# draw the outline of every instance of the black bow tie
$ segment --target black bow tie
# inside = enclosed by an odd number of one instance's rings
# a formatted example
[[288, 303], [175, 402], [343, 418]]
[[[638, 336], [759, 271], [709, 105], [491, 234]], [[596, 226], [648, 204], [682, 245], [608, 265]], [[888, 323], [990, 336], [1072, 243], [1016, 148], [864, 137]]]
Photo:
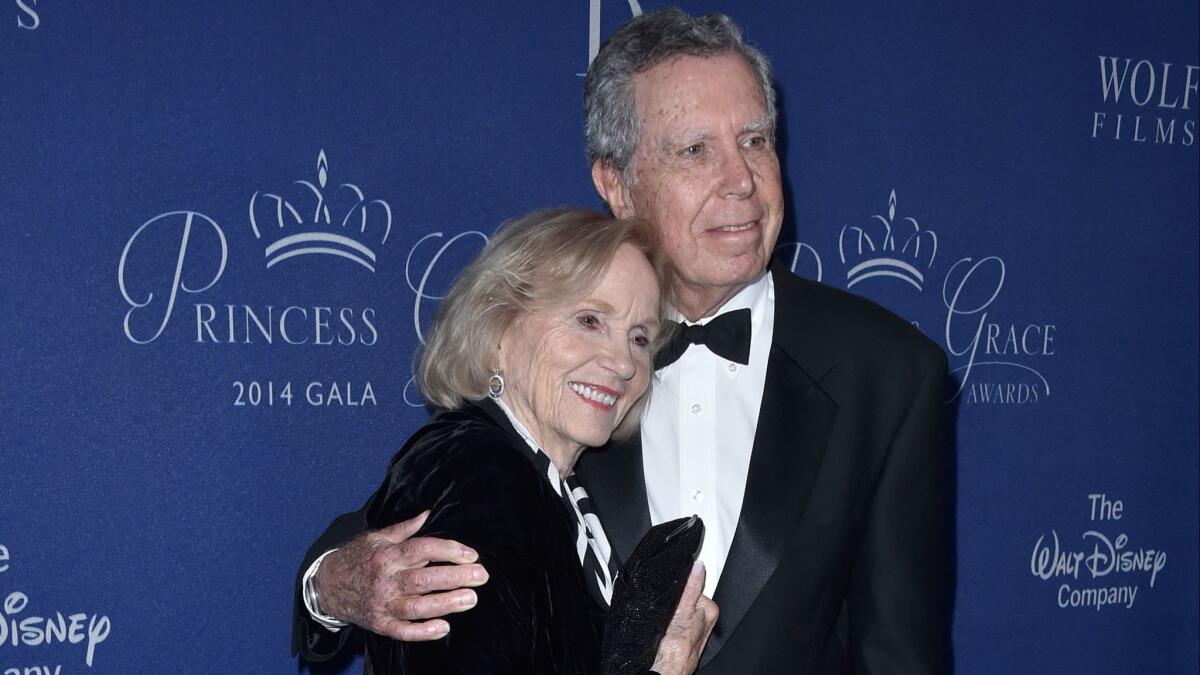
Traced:
[[744, 365], [748, 364], [751, 333], [751, 310], [747, 308], [737, 310], [719, 315], [704, 325], [694, 325], [674, 324], [675, 331], [669, 343], [662, 348], [655, 357], [655, 369], [661, 369], [677, 361], [692, 344], [704, 345], [715, 355]]

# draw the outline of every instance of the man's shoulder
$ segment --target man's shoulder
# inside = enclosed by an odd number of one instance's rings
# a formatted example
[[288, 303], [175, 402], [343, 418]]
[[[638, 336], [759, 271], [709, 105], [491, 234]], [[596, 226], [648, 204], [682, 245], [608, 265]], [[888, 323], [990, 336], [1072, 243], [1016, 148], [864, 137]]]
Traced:
[[858, 355], [881, 359], [915, 360], [928, 365], [944, 363], [945, 357], [941, 348], [918, 329], [913, 323], [870, 299], [815, 281], [797, 276], [776, 266], [774, 273], [776, 304], [776, 323], [785, 329], [808, 334], [824, 348], [846, 355]]

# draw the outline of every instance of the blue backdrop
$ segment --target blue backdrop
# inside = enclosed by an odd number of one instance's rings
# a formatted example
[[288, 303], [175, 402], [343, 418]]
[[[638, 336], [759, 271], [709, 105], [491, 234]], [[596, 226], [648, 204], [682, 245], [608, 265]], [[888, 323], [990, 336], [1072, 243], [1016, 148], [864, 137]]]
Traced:
[[[0, 0], [0, 361], [0, 673], [292, 673], [299, 667], [288, 655], [292, 578], [304, 549], [333, 515], [356, 508], [373, 491], [391, 454], [426, 415], [411, 384], [412, 355], [446, 285], [502, 220], [541, 206], [597, 205], [583, 157], [581, 79], [597, 40], [655, 0], [498, 3], [69, 1]], [[1195, 673], [1198, 661], [1198, 402], [1200, 14], [1196, 0], [1137, 3], [1075, 0], [1057, 3], [681, 3], [690, 11], [727, 10], [776, 64], [782, 103], [781, 145], [789, 209], [781, 252], [798, 273], [869, 296], [910, 319], [946, 349], [956, 380], [948, 403], [956, 444], [955, 660], [963, 673]]]

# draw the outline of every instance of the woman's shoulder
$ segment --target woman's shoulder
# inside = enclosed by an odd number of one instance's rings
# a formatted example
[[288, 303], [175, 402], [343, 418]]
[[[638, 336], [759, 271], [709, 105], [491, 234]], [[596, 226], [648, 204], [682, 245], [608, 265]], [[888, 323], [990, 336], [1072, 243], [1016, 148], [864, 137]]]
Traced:
[[393, 458], [389, 471], [435, 473], [449, 479], [473, 475], [501, 479], [510, 474], [515, 474], [514, 478], [528, 478], [530, 462], [522, 454], [531, 452], [524, 441], [499, 425], [478, 407], [469, 406], [453, 410], [440, 410], [410, 438], [403, 449]]
[[368, 516], [381, 524], [404, 519], [409, 511], [414, 515], [426, 509], [436, 510], [449, 504], [481, 513], [491, 512], [495, 517], [533, 517], [542, 510], [540, 502], [552, 488], [526, 455], [531, 452], [523, 440], [502, 427], [479, 408], [468, 406], [461, 409], [439, 411], [415, 433], [391, 461], [383, 484], [373, 500]]

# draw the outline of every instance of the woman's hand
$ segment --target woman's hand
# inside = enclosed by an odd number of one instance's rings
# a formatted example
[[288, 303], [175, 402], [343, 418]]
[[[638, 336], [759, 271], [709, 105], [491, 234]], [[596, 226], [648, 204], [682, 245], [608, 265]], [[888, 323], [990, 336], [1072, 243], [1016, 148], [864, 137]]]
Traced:
[[718, 617], [719, 611], [717, 605], [709, 598], [702, 594], [705, 578], [705, 570], [702, 562], [697, 561], [693, 567], [675, 613], [662, 640], [652, 670], [662, 675], [689, 675], [697, 669], [700, 656]]

